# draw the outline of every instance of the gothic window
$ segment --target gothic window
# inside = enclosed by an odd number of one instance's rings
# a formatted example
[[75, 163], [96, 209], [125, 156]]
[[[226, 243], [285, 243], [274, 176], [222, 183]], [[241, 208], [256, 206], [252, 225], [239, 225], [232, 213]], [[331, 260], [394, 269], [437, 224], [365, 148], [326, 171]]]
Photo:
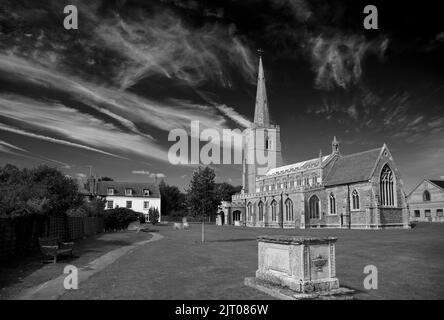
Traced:
[[302, 181], [301, 177], [298, 177], [297, 180], [297, 186], [301, 186], [302, 182]]
[[252, 218], [252, 204], [250, 201], [247, 205], [247, 214], [251, 222]]
[[359, 210], [360, 208], [360, 201], [358, 192], [355, 188], [352, 193], [352, 209], [355, 210]]
[[290, 198], [285, 201], [285, 211], [286, 215], [285, 216], [287, 221], [292, 221], [294, 220], [293, 211], [293, 204]]
[[429, 191], [427, 190], [426, 189], [423, 193], [423, 201], [429, 201], [431, 200], [431, 196]]
[[309, 213], [310, 219], [319, 219], [320, 215], [320, 207], [319, 198], [315, 195], [314, 195], [310, 198], [309, 203]]
[[312, 177], [312, 185], [316, 185], [317, 181], [317, 177], [318, 176], [314, 175]]
[[336, 199], [333, 193], [331, 193], [329, 197], [329, 210], [330, 214], [334, 215], [335, 213], [336, 215]]
[[272, 221], [276, 221], [277, 219], [277, 204], [276, 200], [273, 200], [271, 203], [272, 219]]
[[305, 180], [305, 186], [309, 186], [310, 185], [309, 180], [310, 180], [309, 177], [306, 177]]
[[264, 219], [264, 205], [262, 201], [260, 201], [258, 205], [259, 213], [259, 221], [263, 221]]
[[386, 206], [393, 206], [395, 205], [394, 188], [394, 178], [393, 173], [389, 166], [386, 164], [383, 168], [381, 172], [380, 181], [380, 193], [381, 205]]

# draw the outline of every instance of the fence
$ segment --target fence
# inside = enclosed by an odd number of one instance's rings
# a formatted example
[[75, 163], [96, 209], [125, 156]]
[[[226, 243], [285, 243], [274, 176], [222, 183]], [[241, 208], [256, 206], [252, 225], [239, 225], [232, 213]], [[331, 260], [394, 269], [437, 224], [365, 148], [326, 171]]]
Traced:
[[61, 240], [66, 241], [72, 241], [103, 232], [104, 228], [103, 217], [71, 217], [64, 215], [57, 215], [46, 217], [34, 215], [15, 218], [0, 218], [0, 262], [16, 257], [22, 257], [30, 254], [38, 250], [38, 237], [57, 237]]

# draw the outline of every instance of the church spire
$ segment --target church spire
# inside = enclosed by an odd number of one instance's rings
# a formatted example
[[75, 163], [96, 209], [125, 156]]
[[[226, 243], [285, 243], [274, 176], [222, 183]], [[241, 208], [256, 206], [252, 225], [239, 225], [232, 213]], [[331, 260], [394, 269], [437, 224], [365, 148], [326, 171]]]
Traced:
[[270, 124], [267, 96], [266, 92], [265, 79], [263, 67], [262, 62], [262, 55], [261, 57], [262, 50], [258, 50], [259, 54], [259, 64], [258, 79], [257, 86], [256, 101], [255, 108], [254, 123], [257, 125], [268, 127]]

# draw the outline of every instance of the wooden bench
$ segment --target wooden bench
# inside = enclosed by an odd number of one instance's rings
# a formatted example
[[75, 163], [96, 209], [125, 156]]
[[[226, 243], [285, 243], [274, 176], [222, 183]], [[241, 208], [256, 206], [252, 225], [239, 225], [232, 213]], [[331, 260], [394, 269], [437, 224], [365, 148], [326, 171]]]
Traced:
[[[74, 243], [72, 242], [62, 242], [56, 237], [39, 237], [39, 243], [40, 249], [44, 257], [44, 262], [50, 262], [57, 263], [57, 256], [62, 255], [68, 255], [73, 256], [72, 252]], [[46, 259], [48, 257], [52, 257], [51, 261]]]

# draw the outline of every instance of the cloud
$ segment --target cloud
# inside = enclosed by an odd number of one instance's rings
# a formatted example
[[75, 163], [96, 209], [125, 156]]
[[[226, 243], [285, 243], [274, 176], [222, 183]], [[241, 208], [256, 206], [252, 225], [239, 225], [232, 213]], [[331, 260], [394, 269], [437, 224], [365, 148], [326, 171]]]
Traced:
[[322, 89], [330, 90], [337, 86], [345, 89], [351, 85], [356, 84], [361, 80], [362, 72], [362, 63], [366, 56], [372, 53], [382, 57], [388, 45], [388, 39], [368, 41], [364, 36], [335, 34], [334, 36], [325, 36], [321, 35], [314, 37], [309, 40], [311, 57], [313, 65], [313, 69], [316, 74], [315, 84], [317, 88]]
[[[41, 132], [50, 133], [55, 136], [62, 137], [66, 144], [71, 144], [67, 141], [74, 141], [74, 145], [93, 150], [109, 155], [112, 154], [102, 149], [113, 150], [113, 155], [123, 158], [127, 158], [116, 154], [122, 152], [128, 152], [146, 157], [147, 154], [156, 159], [166, 161], [166, 151], [145, 137], [140, 135], [124, 132], [118, 128], [111, 124], [60, 104], [44, 103], [36, 100], [14, 95], [0, 95], [0, 116], [14, 120], [20, 123], [20, 127], [26, 127], [31, 129], [21, 131], [32, 132]], [[37, 136], [34, 136], [42, 139], [41, 135]]]
[[216, 108], [220, 111], [226, 116], [237, 123], [238, 124], [245, 128], [249, 127], [251, 125], [251, 121], [250, 121], [245, 117], [237, 112], [234, 108], [226, 106], [227, 105], [217, 105]]
[[[234, 67], [248, 82], [254, 82], [255, 76], [255, 66], [251, 52], [235, 33], [235, 28], [218, 24], [208, 23], [199, 28], [191, 27], [171, 11], [167, 10], [158, 11], [153, 15], [144, 14], [140, 11], [123, 15], [115, 15], [111, 17], [102, 17], [93, 12], [88, 15], [97, 25], [93, 32], [97, 42], [102, 44], [106, 48], [118, 53], [123, 59], [123, 65], [118, 66], [116, 80], [122, 88], [128, 88], [144, 78], [159, 75], [172, 79], [177, 79], [190, 86], [197, 86], [207, 81], [220, 84], [225, 87], [231, 87], [231, 77], [229, 73], [229, 67]], [[89, 10], [89, 6], [82, 9]]]

